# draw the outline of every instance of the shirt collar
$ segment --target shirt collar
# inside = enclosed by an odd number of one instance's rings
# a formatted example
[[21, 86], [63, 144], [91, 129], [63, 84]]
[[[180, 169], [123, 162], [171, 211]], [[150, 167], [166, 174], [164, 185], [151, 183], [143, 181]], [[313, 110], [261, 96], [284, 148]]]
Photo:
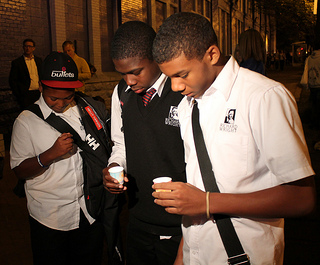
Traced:
[[44, 99], [42, 95], [42, 92], [41, 95], [38, 101], [38, 104], [44, 117], [45, 120], [51, 113], [52, 111], [53, 113], [52, 109], [49, 108]]
[[38, 104], [40, 108], [44, 118], [45, 119], [52, 113], [53, 113], [58, 116], [62, 116], [64, 115], [71, 116], [70, 112], [69, 110], [73, 107], [77, 105], [74, 103], [70, 103], [69, 107], [62, 113], [57, 113], [50, 108], [46, 103], [41, 92], [41, 95], [38, 101]]
[[[154, 84], [150, 86], [150, 88], [146, 90], [146, 92], [150, 90], [152, 88], [154, 88], [159, 97], [161, 97], [162, 92], [166, 81], [168, 77], [165, 74], [161, 73], [160, 77], [156, 80]], [[125, 91], [127, 92], [130, 88], [129, 86], [128, 86]]]
[[228, 61], [221, 71], [216, 79], [211, 86], [205, 93], [204, 95], [212, 89], [216, 89], [216, 90], [221, 92], [224, 96], [226, 101], [228, 100], [231, 93], [232, 88], [238, 74], [240, 67], [237, 62], [233, 56], [230, 56], [229, 60]]
[[31, 58], [29, 58], [24, 55], [23, 55], [25, 60], [27, 61], [28, 60], [33, 60], [34, 59], [34, 55], [31, 56]]
[[[224, 97], [226, 101], [229, 99], [233, 85], [238, 74], [240, 67], [237, 62], [233, 56], [230, 56], [230, 57], [226, 64], [221, 71], [217, 77], [211, 85], [204, 93], [201, 97], [203, 99], [210, 96], [216, 92], [217, 91], [218, 91], [223, 94]], [[188, 97], [188, 101], [190, 106], [192, 106], [193, 101], [193, 97]]]

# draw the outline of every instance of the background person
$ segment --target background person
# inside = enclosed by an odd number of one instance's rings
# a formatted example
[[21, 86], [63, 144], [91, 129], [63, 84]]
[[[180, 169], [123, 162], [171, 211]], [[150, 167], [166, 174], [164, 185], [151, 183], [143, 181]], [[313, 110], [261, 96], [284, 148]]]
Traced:
[[[314, 50], [310, 56], [306, 60], [303, 74], [300, 82], [302, 86], [306, 89], [310, 89], [310, 99], [312, 103], [311, 116], [311, 125], [314, 129], [319, 130], [320, 128], [320, 41], [316, 41], [315, 45]], [[320, 141], [315, 146], [316, 149], [320, 150]]]
[[24, 52], [22, 56], [19, 57], [11, 62], [11, 68], [9, 78], [9, 83], [12, 91], [17, 100], [21, 110], [23, 110], [30, 105], [34, 103], [38, 99], [40, 95], [39, 88], [39, 81], [41, 70], [42, 59], [38, 57], [34, 56], [35, 46], [35, 42], [31, 39], [25, 39], [23, 42], [23, 48]]
[[[129, 200], [129, 222], [127, 230], [127, 265], [134, 264], [144, 265], [157, 264], [169, 265], [174, 263], [181, 238], [181, 216], [168, 214], [163, 208], [155, 204], [152, 195], [152, 187], [153, 179], [160, 176], [169, 176], [175, 181], [185, 182], [185, 168], [183, 146], [179, 130], [179, 125], [175, 111], [182, 97], [179, 93], [171, 91], [171, 81], [160, 70], [157, 64], [153, 61], [152, 52], [152, 45], [156, 32], [148, 25], [139, 21], [129, 21], [119, 27], [112, 41], [111, 50], [111, 56], [117, 71], [122, 75], [123, 79], [116, 87], [112, 95], [111, 124], [111, 134], [114, 145], [109, 162], [109, 167], [104, 170], [106, 188], [112, 193], [120, 193], [127, 189]], [[120, 184], [108, 174], [108, 168], [118, 165], [123, 166], [127, 172], [124, 185]], [[155, 92], [150, 98], [151, 100], [146, 106], [142, 97], [154, 88]]]
[[284, 51], [282, 49], [279, 55], [280, 57], [280, 70], [282, 71], [284, 70], [284, 66], [286, 61], [286, 55]]
[[240, 55], [242, 59], [239, 64], [242, 67], [246, 68], [264, 75], [266, 74], [265, 69], [265, 63], [266, 55], [265, 46], [261, 34], [257, 30], [253, 29], [249, 29], [241, 33], [239, 37], [239, 47]]
[[85, 82], [91, 78], [91, 72], [88, 64], [85, 59], [81, 57], [76, 54], [75, 49], [73, 42], [66, 40], [62, 45], [63, 52], [66, 53], [73, 59], [77, 66], [78, 70], [78, 76], [79, 80], [83, 83], [83, 86], [81, 88], [77, 88], [76, 91], [86, 92], [85, 91], [85, 85], [84, 87]]
[[[153, 189], [168, 189], [173, 192], [154, 192], [155, 203], [164, 206], [167, 212], [174, 214], [182, 214], [183, 246], [183, 264], [226, 264], [228, 258], [215, 223], [212, 214], [229, 215], [245, 252], [249, 255], [251, 264], [282, 264], [284, 248], [284, 217], [293, 217], [310, 213], [315, 207], [315, 190], [312, 169], [301, 123], [294, 98], [281, 84], [254, 72], [240, 67], [234, 58], [223, 56], [217, 46], [218, 40], [210, 22], [200, 15], [193, 13], [177, 13], [165, 20], [155, 38], [153, 49], [154, 58], [163, 73], [171, 77], [173, 90], [185, 95], [178, 107], [181, 134], [184, 142], [187, 179], [187, 184], [178, 182], [155, 184]], [[195, 148], [191, 119], [194, 106], [198, 106], [200, 123], [209, 157], [220, 193], [205, 192]], [[227, 109], [235, 109], [234, 124], [224, 124]]]

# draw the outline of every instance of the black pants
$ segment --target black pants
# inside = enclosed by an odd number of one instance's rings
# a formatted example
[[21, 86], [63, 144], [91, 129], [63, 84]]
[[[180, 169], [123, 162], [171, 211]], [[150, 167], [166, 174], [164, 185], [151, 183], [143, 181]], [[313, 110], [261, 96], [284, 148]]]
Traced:
[[83, 265], [101, 265], [104, 233], [102, 224], [96, 221], [91, 226], [81, 211], [80, 218], [80, 226], [78, 229], [67, 231], [62, 231], [51, 229], [43, 225], [31, 217], [29, 219], [30, 223], [31, 239], [32, 250], [33, 252], [34, 265]]
[[129, 223], [128, 229], [127, 246], [127, 254], [126, 265], [171, 265], [174, 263], [177, 253], [181, 238], [181, 235], [173, 236], [169, 239], [160, 239], [159, 235], [152, 234], [138, 228], [134, 225]]

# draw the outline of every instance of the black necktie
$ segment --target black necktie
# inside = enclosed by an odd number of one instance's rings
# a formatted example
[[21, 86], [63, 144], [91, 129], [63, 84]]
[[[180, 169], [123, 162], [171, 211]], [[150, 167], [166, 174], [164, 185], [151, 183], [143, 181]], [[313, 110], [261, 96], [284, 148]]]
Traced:
[[196, 100], [194, 100], [194, 104], [192, 114], [192, 124], [194, 139], [198, 161], [203, 180], [205, 188], [206, 191], [215, 192], [219, 192], [219, 189], [215, 181], [213, 181], [215, 178], [214, 174], [212, 170], [212, 165], [206, 148], [202, 131], [200, 126], [199, 119], [199, 109], [198, 109]]
[[[200, 126], [199, 119], [199, 110], [197, 106], [197, 103], [194, 99], [194, 104], [192, 112], [192, 126], [195, 145], [199, 166], [201, 173], [204, 185], [206, 191], [215, 192], [219, 192], [212, 166], [207, 150], [204, 140], [203, 134]], [[234, 264], [251, 265], [248, 257], [245, 253], [231, 221], [230, 217], [225, 215], [214, 215], [215, 220], [223, 243], [225, 248], [228, 255], [228, 264]]]

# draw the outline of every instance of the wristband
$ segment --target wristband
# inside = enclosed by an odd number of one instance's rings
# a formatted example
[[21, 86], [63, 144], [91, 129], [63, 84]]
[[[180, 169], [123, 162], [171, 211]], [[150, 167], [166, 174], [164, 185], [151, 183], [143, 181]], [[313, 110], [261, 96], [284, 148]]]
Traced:
[[40, 157], [40, 153], [37, 157], [37, 160], [39, 164], [42, 168], [47, 168], [48, 166], [43, 165], [41, 162]]
[[209, 198], [210, 192], [206, 192], [206, 211], [207, 219], [210, 219], [210, 210], [209, 207], [210, 209], [209, 204]]

